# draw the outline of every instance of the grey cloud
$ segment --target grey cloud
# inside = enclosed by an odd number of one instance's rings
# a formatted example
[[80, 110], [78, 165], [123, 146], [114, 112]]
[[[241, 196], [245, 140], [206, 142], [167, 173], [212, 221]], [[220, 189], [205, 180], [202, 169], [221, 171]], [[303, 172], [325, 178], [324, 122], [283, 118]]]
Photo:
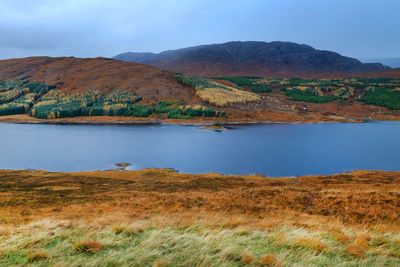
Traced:
[[96, 0], [12, 0], [0, 0], [0, 58], [21, 57], [36, 55], [94, 57], [99, 56], [110, 56], [127, 51], [145, 51], [158, 52], [163, 50], [208, 43], [217, 43], [235, 40], [255, 40], [264, 41], [283, 40], [309, 44], [320, 49], [334, 50], [348, 56], [367, 57], [400, 56], [400, 37], [398, 33], [400, 26], [400, 2], [396, 0], [376, 1], [370, 0], [229, 0], [212, 1], [208, 0], [135, 0], [131, 1], [117, 0], [112, 1]]

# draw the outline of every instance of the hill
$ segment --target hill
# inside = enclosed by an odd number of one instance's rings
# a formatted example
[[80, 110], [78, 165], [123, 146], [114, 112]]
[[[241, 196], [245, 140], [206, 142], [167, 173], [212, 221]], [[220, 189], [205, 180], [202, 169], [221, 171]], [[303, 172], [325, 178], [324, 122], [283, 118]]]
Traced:
[[400, 68], [400, 57], [384, 57], [380, 58], [365, 58], [359, 59], [364, 63], [373, 63], [378, 62], [391, 67], [394, 68]]
[[125, 90], [143, 96], [143, 101], [154, 103], [161, 99], [174, 99], [189, 103], [196, 102], [195, 95], [191, 89], [180, 84], [174, 78], [174, 74], [158, 68], [141, 64], [124, 62], [105, 58], [85, 58], [63, 57], [58, 58], [44, 57], [32, 57], [28, 58], [3, 60], [0, 61], [0, 80], [12, 79], [23, 76], [29, 76], [30, 81], [54, 85], [59, 89], [66, 93], [81, 93], [87, 90], [97, 90], [103, 93], [108, 93], [118, 90]]
[[150, 53], [135, 53], [131, 52], [117, 55], [114, 59], [126, 61], [143, 63], [186, 74], [204, 77], [233, 76], [239, 76], [254, 75], [268, 77], [304, 77], [312, 75], [339, 73], [360, 73], [386, 70], [391, 68], [378, 63], [371, 63], [365, 64], [356, 59], [342, 56], [334, 52], [318, 50], [312, 47], [307, 45], [288, 42], [261, 42], [250, 41], [246, 42], [231, 42], [220, 44], [205, 45], [162, 52], [158, 54]]
[[156, 122], [164, 120], [181, 123], [197, 123], [267, 121], [295, 122], [336, 121], [362, 120], [367, 118], [400, 120], [400, 69], [394, 69], [363, 73], [319, 74], [324, 79], [274, 78], [266, 78], [253, 76], [243, 77], [225, 77], [206, 79], [171, 72], [155, 67], [142, 64], [103, 58], [69, 58], [31, 57], [32, 58], [0, 60], [0, 121], [39, 122], [44, 119], [51, 123], [62, 122], [90, 121], [95, 122]]

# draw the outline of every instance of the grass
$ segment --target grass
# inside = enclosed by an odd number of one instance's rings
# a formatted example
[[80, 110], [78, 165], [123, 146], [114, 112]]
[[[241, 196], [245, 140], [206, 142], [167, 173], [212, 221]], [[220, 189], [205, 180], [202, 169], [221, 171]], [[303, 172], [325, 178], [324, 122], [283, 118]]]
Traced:
[[241, 90], [234, 88], [229, 88], [232, 90], [228, 91], [220, 88], [206, 88], [195, 93], [205, 102], [213, 105], [219, 107], [228, 107], [235, 104], [244, 104], [250, 102], [257, 102], [261, 100], [260, 96], [256, 94]]
[[148, 170], [66, 173], [55, 173], [40, 171], [0, 171], [0, 266], [27, 266], [121, 266], [398, 266], [400, 262], [399, 207], [397, 203], [400, 196], [400, 176], [398, 172], [361, 171], [328, 176], [312, 176], [293, 178], [269, 178], [261, 176], [235, 176], [215, 174], [185, 174], [166, 169], [146, 169]]
[[[266, 230], [250, 230], [243, 234], [243, 230], [231, 228], [211, 228], [200, 224], [160, 226], [149, 224], [145, 221], [139, 220], [128, 226], [126, 232], [116, 233], [105, 223], [100, 221], [90, 222], [75, 222], [72, 226], [66, 227], [65, 221], [51, 220], [42, 220], [14, 230], [8, 238], [2, 238], [0, 262], [2, 266], [22, 265], [27, 263], [31, 266], [52, 266], [57, 263], [66, 266], [98, 266], [101, 262], [102, 266], [241, 266], [294, 266], [339, 266], [395, 266], [400, 264], [400, 258], [387, 255], [388, 248], [382, 251], [383, 255], [375, 252], [369, 247], [364, 250], [351, 246], [347, 247], [340, 243], [332, 242], [328, 232], [324, 231], [312, 231], [299, 227], [277, 227]], [[144, 229], [140, 232], [131, 231], [137, 234], [130, 234], [130, 229], [134, 229], [140, 226]], [[277, 239], [275, 237], [284, 234], [285, 238]], [[396, 234], [391, 234], [392, 239]]]

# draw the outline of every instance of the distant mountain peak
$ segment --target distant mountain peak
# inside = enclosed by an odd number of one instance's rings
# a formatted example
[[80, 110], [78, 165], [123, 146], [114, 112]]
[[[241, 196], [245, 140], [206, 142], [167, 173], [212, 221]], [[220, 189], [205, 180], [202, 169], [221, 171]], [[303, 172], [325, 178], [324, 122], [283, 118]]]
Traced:
[[289, 42], [275, 41], [271, 42], [251, 41], [233, 41], [228, 43], [196, 46], [174, 50], [165, 51], [160, 53], [140, 53], [130, 52], [117, 55], [113, 58], [118, 60], [142, 63], [159, 67], [169, 70], [197, 76], [208, 77], [242, 75], [275, 76], [302, 76], [312, 74], [357, 73], [378, 71], [390, 69], [391, 68], [378, 63], [362, 63], [356, 59], [342, 56], [337, 53], [329, 51], [318, 50], [308, 45]]

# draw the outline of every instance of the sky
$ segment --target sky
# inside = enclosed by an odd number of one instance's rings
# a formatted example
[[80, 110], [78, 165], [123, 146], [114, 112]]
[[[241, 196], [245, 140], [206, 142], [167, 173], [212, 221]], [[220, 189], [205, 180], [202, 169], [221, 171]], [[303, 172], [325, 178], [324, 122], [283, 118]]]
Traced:
[[140, 52], [156, 52], [204, 44], [221, 43], [232, 41], [288, 41], [310, 45], [317, 49], [334, 51], [346, 56], [361, 58], [400, 57], [400, 0], [212, 0], [42, 0], [0, 0], [0, 59], [34, 56], [112, 57], [120, 53], [129, 51]]

